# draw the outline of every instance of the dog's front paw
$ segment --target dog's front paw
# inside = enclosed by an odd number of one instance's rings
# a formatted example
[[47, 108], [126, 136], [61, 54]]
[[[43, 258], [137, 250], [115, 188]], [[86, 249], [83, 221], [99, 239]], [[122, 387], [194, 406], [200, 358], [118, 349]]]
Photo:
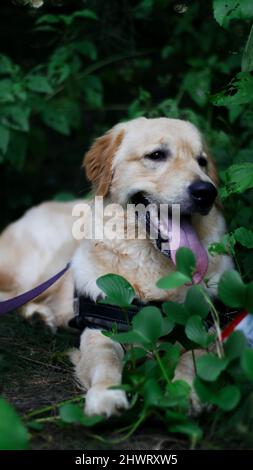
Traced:
[[129, 405], [125, 392], [121, 390], [109, 389], [102, 386], [94, 386], [89, 389], [86, 395], [85, 408], [85, 413], [90, 416], [93, 415], [104, 415], [108, 417], [119, 414], [121, 410], [128, 409]]

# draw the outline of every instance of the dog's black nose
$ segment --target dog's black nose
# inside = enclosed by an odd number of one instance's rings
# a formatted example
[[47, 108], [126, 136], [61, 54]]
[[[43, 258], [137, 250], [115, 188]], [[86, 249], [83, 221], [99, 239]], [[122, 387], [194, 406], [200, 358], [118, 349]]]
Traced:
[[192, 183], [189, 187], [189, 192], [194, 204], [195, 209], [199, 212], [203, 214], [207, 214], [208, 213], [216, 198], [217, 194], [217, 190], [213, 184], [209, 182], [199, 180]]

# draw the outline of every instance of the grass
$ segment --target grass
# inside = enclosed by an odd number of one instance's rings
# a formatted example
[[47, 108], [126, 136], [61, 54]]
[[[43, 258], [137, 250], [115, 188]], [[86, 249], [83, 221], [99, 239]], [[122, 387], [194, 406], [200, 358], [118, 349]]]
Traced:
[[[78, 345], [78, 336], [62, 330], [54, 336], [37, 317], [29, 323], [16, 314], [12, 314], [0, 319], [0, 394], [11, 402], [23, 418], [45, 407], [45, 412], [39, 414], [44, 420], [43, 429], [39, 430], [31, 429], [32, 438], [30, 448], [35, 449], [106, 449], [104, 448], [142, 450], [159, 449], [172, 449], [176, 450], [190, 448], [187, 439], [179, 435], [171, 435], [154, 420], [145, 423], [136, 434], [130, 438], [117, 444], [112, 445], [108, 443], [107, 438], [116, 441], [119, 436], [118, 430], [124, 426], [127, 419], [115, 418], [95, 428], [86, 428], [75, 425], [61, 425], [51, 419], [55, 416], [59, 402], [80, 397], [80, 390], [75, 382], [71, 364], [68, 359], [67, 351], [71, 348]], [[219, 435], [213, 415], [204, 418], [204, 440], [198, 445], [203, 449], [220, 449], [225, 448], [246, 449], [253, 448], [253, 436], [241, 429], [232, 434]]]

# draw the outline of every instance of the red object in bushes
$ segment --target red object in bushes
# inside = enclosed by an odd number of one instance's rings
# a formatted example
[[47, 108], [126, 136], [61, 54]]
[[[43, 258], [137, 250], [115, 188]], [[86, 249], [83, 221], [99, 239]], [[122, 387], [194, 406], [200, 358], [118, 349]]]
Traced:
[[223, 341], [227, 339], [234, 330], [238, 330], [242, 331], [245, 335], [248, 341], [248, 342], [253, 344], [253, 314], [249, 313], [245, 310], [240, 313], [223, 329], [222, 334], [222, 339]]

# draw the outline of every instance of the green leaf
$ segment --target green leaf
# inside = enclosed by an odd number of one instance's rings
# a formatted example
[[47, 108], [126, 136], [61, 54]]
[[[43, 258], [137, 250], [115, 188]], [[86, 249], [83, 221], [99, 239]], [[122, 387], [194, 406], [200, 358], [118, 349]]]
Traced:
[[248, 19], [253, 17], [253, 6], [251, 1], [247, 0], [213, 0], [214, 16], [217, 22], [222, 26], [226, 28], [229, 24], [231, 20], [238, 19]]
[[240, 391], [238, 387], [234, 385], [228, 385], [223, 388], [217, 392], [213, 398], [212, 403], [218, 406], [224, 411], [230, 411], [235, 408], [238, 404], [240, 400], [241, 395]]
[[11, 75], [13, 71], [17, 68], [17, 66], [13, 64], [13, 63], [9, 57], [2, 54], [0, 54], [0, 74], [3, 75]]
[[238, 0], [240, 5], [241, 11], [241, 12], [243, 19], [248, 19], [253, 18], [253, 5], [251, 1], [247, 0]]
[[[253, 78], [250, 73], [246, 72], [239, 72], [236, 76], [227, 86], [223, 91], [217, 94], [212, 97], [212, 101], [215, 105], [220, 106], [224, 106], [228, 107], [231, 113], [235, 113], [236, 116], [238, 116], [238, 106], [247, 104], [249, 100], [249, 96], [251, 96], [253, 91]], [[228, 171], [230, 171], [230, 167]], [[240, 109], [239, 112], [240, 115]]]
[[10, 132], [8, 128], [0, 124], [0, 151], [3, 155], [4, 154], [7, 152], [10, 136]]
[[240, 331], [234, 331], [228, 338], [224, 345], [224, 349], [226, 354], [226, 357], [231, 361], [241, 356], [241, 355], [247, 344], [247, 341], [244, 334]]
[[172, 329], [173, 331], [175, 325], [174, 321], [173, 321], [169, 318], [162, 317], [162, 329], [161, 336], [165, 336], [172, 332]]
[[249, 380], [253, 381], [253, 349], [251, 348], [245, 348], [242, 354], [241, 360], [241, 364], [242, 368], [245, 373], [245, 374]]
[[218, 378], [221, 373], [221, 372], [225, 370], [229, 362], [227, 358], [219, 358], [215, 355], [211, 353], [205, 355], [198, 358], [196, 362], [197, 369], [197, 373], [200, 378], [209, 382], [214, 381]]
[[252, 24], [251, 28], [247, 42], [245, 48], [243, 52], [242, 61], [241, 67], [243, 72], [251, 72], [253, 69], [253, 26]]
[[0, 82], [0, 102], [3, 103], [13, 103], [15, 100], [14, 92], [13, 87], [13, 82], [9, 79], [1, 79]]
[[168, 317], [171, 321], [177, 324], [185, 325], [189, 317], [188, 311], [186, 309], [184, 304], [179, 304], [174, 302], [168, 301], [169, 302], [164, 302], [162, 306], [163, 310], [163, 311]]
[[56, 27], [45, 24], [45, 25], [38, 26], [34, 27], [34, 31], [37, 32], [37, 31], [40, 32], [52, 32], [57, 34], [59, 33], [59, 29], [58, 29], [56, 25]]
[[182, 247], [177, 250], [176, 255], [176, 263], [177, 271], [178, 271], [188, 277], [191, 278], [196, 268], [196, 262], [195, 257], [193, 253], [189, 248], [185, 247]]
[[144, 406], [147, 408], [160, 406], [161, 404], [161, 400], [163, 396], [163, 393], [159, 384], [156, 379], [152, 378], [151, 378], [146, 381], [145, 382], [143, 391], [144, 397]]
[[2, 123], [6, 126], [15, 130], [18, 130], [26, 132], [30, 129], [29, 120], [31, 109], [27, 107], [15, 106], [11, 106], [6, 109], [4, 114], [2, 118]]
[[[52, 54], [49, 59], [47, 76], [48, 75], [51, 84], [52, 83], [55, 85], [59, 85], [68, 79], [71, 74], [74, 81], [75, 79], [75, 75], [79, 72], [81, 65], [81, 60], [75, 50], [74, 43], [70, 43], [56, 48]], [[80, 87], [81, 79], [78, 83], [78, 93], [80, 93]], [[63, 99], [67, 99], [66, 92]]]
[[169, 290], [170, 289], [174, 289], [181, 286], [191, 282], [191, 278], [188, 276], [180, 272], [175, 272], [158, 280], [156, 284], [158, 288], [163, 289]]
[[205, 319], [209, 312], [210, 308], [205, 296], [204, 291], [200, 290], [199, 286], [193, 286], [188, 290], [185, 301], [185, 306], [190, 315], [197, 315]]
[[80, 11], [75, 12], [70, 15], [44, 15], [38, 20], [36, 24], [49, 23], [49, 24], [62, 23], [66, 26], [68, 27], [73, 24], [76, 18], [86, 18], [90, 19], [97, 20], [98, 18], [95, 12], [89, 9], [85, 9]]
[[246, 287], [241, 278], [238, 272], [234, 270], [229, 271], [225, 271], [221, 277], [218, 284], [218, 295], [224, 304], [230, 307], [243, 307], [245, 302], [246, 291]]
[[[242, 193], [248, 189], [253, 187], [253, 163], [243, 163], [241, 164], [236, 164], [229, 167], [225, 174], [226, 175], [225, 190], [225, 197], [235, 193]], [[253, 93], [253, 88], [251, 93]]]
[[132, 348], [127, 350], [125, 354], [123, 359], [124, 363], [127, 363], [128, 361], [132, 361], [133, 357], [135, 361], [141, 360], [147, 358], [147, 352], [144, 348], [140, 347], [132, 347]]
[[93, 61], [97, 59], [97, 49], [94, 43], [88, 40], [84, 40], [84, 41], [75, 42], [75, 49], [81, 54], [88, 57]]
[[59, 17], [62, 15], [53, 15], [49, 14], [47, 15], [43, 15], [38, 18], [36, 22], [36, 25], [44, 24], [45, 23], [52, 24], [56, 24], [61, 22], [61, 18]]
[[202, 318], [200, 316], [194, 315], [196, 316], [191, 316], [188, 320], [186, 324], [185, 331], [186, 335], [190, 340], [203, 347], [203, 348], [207, 348], [209, 344], [213, 341], [213, 336], [209, 335], [205, 328], [203, 324]]
[[197, 424], [190, 421], [186, 421], [186, 422], [179, 423], [177, 424], [169, 425], [169, 432], [174, 433], [178, 433], [185, 434], [191, 437], [195, 442], [201, 439], [203, 434], [203, 432], [199, 426]]
[[83, 9], [85, 10], [75, 12], [72, 16], [74, 18], [72, 19], [81, 18], [87, 18], [95, 20], [98, 20], [98, 18], [95, 12], [89, 9]]
[[178, 363], [180, 356], [181, 353], [179, 344], [173, 344], [166, 342], [167, 343], [164, 342], [159, 344], [159, 351], [163, 351], [164, 353], [161, 359], [164, 366], [167, 369], [168, 375], [172, 380], [174, 372], [174, 371]]
[[50, 14], [44, 15], [37, 19], [36, 24], [36, 25], [47, 24], [52, 24], [63, 23], [68, 26], [69, 26], [73, 23], [76, 18], [86, 18], [90, 19], [97, 20], [98, 18], [95, 12], [89, 9], [83, 9], [83, 10], [72, 13], [74, 14], [68, 15], [59, 15], [61, 14], [54, 15]]
[[205, 383], [197, 377], [194, 381], [194, 387], [199, 397], [202, 402], [212, 404], [217, 406], [224, 411], [229, 411], [235, 408], [239, 402], [241, 396], [240, 391], [238, 387], [234, 385], [228, 385], [219, 390], [212, 388], [212, 385]]
[[230, 21], [230, 20], [234, 18], [233, 13], [237, 8], [238, 2], [238, 0], [232, 0], [228, 1], [224, 0], [213, 0], [214, 17], [218, 23], [222, 26], [227, 27]]
[[78, 424], [80, 424], [89, 427], [93, 426], [99, 423], [104, 420], [103, 416], [86, 416], [83, 412], [82, 408], [78, 405], [69, 403], [62, 406], [59, 411], [60, 417], [63, 422], [73, 424], [73, 423]]
[[20, 101], [24, 103], [27, 101], [27, 93], [25, 89], [24, 84], [21, 82], [16, 82], [18, 83], [13, 83], [13, 88], [14, 100], [15, 102]]
[[196, 391], [198, 396], [203, 403], [213, 403], [212, 401], [215, 394], [211, 387], [214, 385], [203, 381], [198, 377], [195, 377], [194, 382], [194, 388]]
[[84, 415], [83, 411], [79, 405], [68, 403], [70, 404], [66, 404], [61, 407], [60, 406], [59, 412], [61, 420], [66, 423], [80, 423], [82, 420]]
[[189, 384], [183, 380], [176, 380], [167, 385], [167, 390], [170, 401], [171, 399], [174, 403], [174, 407], [176, 405], [180, 406], [182, 404], [184, 405], [183, 401], [184, 402], [188, 402], [190, 396], [191, 388]]
[[106, 275], [99, 277], [96, 282], [99, 288], [106, 294], [106, 298], [102, 300], [102, 303], [107, 303], [121, 307], [128, 307], [132, 302], [135, 296], [135, 292], [133, 288], [129, 282], [123, 277], [115, 274], [106, 274]]
[[185, 413], [180, 411], [180, 412], [172, 410], [166, 410], [165, 413], [166, 420], [168, 423], [169, 424], [176, 424], [183, 423], [187, 422], [188, 419]]
[[40, 75], [31, 75], [33, 74], [26, 76], [25, 83], [27, 88], [32, 91], [40, 93], [50, 94], [54, 91], [47, 77]]
[[48, 68], [48, 74], [52, 81], [58, 85], [62, 84], [63, 82], [67, 80], [71, 73], [71, 68], [68, 63], [65, 63], [64, 60], [68, 60], [64, 58], [62, 62], [62, 58], [54, 57], [58, 55], [55, 53], [49, 63]]
[[246, 247], [247, 248], [253, 248], [253, 231], [249, 230], [244, 227], [239, 227], [241, 228], [236, 229], [234, 233], [234, 236], [237, 242], [239, 242], [241, 245]]
[[157, 307], [150, 306], [142, 308], [139, 313], [134, 317], [133, 322], [133, 330], [143, 336], [148, 342], [154, 343], [161, 337], [163, 324], [162, 320], [162, 316], [160, 311]]
[[29, 434], [26, 428], [21, 421], [21, 420], [12, 406], [4, 399], [0, 399], [0, 450], [22, 450], [27, 448], [29, 440]]
[[162, 316], [159, 309], [155, 307], [149, 306], [151, 307], [145, 307], [142, 309], [134, 316], [132, 330], [125, 333], [110, 333], [104, 332], [105, 336], [108, 336], [114, 340], [121, 343], [132, 344], [141, 344], [146, 347], [150, 347], [162, 336], [163, 332], [163, 321]]
[[220, 254], [230, 254], [234, 255], [235, 253], [234, 247], [236, 243], [236, 242], [235, 238], [233, 234], [225, 234], [221, 239], [219, 242], [215, 242], [211, 243], [208, 247], [208, 250], [211, 255]]

